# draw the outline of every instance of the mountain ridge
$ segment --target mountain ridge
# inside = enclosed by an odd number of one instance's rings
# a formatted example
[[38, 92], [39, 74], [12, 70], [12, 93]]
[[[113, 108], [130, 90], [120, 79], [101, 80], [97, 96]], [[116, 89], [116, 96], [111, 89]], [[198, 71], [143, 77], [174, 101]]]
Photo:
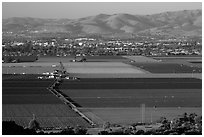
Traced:
[[2, 28], [3, 32], [8, 32], [21, 33], [25, 32], [32, 33], [55, 33], [59, 32], [81, 34], [103, 34], [126, 33], [130, 33], [135, 34], [146, 33], [154, 35], [174, 35], [174, 33], [180, 33], [179, 35], [202, 35], [202, 9], [196, 10], [189, 10], [166, 12], [149, 15], [136, 15], [124, 13], [120, 13], [111, 15], [105, 14], [99, 14], [94, 16], [90, 16], [76, 19], [65, 19], [67, 18], [59, 19], [47, 19], [27, 17], [15, 17], [2, 20]]

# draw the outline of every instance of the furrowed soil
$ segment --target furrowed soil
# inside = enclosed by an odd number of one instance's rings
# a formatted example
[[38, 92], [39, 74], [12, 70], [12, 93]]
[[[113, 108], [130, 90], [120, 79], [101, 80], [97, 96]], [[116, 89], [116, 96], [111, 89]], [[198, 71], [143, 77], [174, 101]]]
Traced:
[[66, 95], [71, 98], [73, 103], [77, 104], [78, 108], [88, 117], [98, 124], [102, 126], [104, 122], [108, 121], [112, 123], [121, 124], [127, 124], [127, 125], [132, 123], [141, 122], [141, 110], [140, 105], [145, 104], [145, 122], [151, 122], [151, 120], [154, 122], [163, 116], [170, 120], [185, 112], [190, 113], [195, 113], [202, 116], [202, 80], [194, 78], [90, 78], [82, 78], [78, 81], [70, 81], [64, 80], [62, 85], [60, 86], [60, 90]]
[[89, 123], [85, 120], [78, 114], [72, 110], [69, 106], [64, 104], [60, 99], [52, 94], [47, 88], [53, 83], [53, 79], [47, 80], [41, 80], [37, 79], [38, 75], [20, 75], [18, 74], [14, 75], [3, 75], [2, 88], [2, 120], [7, 121], [14, 120], [18, 124], [22, 126], [27, 127], [34, 113], [41, 127], [63, 127], [70, 126], [75, 127], [79, 125], [83, 127], [90, 127]]
[[193, 78], [90, 78], [92, 79], [86, 78], [82, 78], [84, 79], [80, 79], [80, 81], [72, 81], [64, 80], [63, 84], [60, 87], [60, 89], [201, 89], [202, 87], [202, 80]]

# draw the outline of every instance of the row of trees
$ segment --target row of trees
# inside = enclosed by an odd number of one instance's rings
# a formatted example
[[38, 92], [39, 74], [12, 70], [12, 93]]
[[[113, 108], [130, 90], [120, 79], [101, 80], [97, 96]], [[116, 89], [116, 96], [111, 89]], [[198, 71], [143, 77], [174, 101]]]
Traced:
[[162, 117], [156, 122], [163, 124], [157, 129], [151, 129], [146, 131], [142, 130], [137, 130], [137, 124], [133, 124], [132, 126], [127, 128], [125, 127], [123, 127], [116, 131], [111, 129], [109, 124], [108, 128], [105, 128], [105, 130], [99, 132], [98, 134], [101, 135], [202, 135], [202, 116], [197, 116], [197, 114], [193, 113], [189, 114], [185, 113], [179, 117], [174, 119], [171, 121], [170, 121], [164, 117]]

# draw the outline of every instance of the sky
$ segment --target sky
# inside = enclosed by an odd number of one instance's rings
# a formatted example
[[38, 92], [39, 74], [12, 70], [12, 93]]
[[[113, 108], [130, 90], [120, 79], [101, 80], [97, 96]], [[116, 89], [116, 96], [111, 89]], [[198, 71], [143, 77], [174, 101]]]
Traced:
[[83, 17], [91, 16], [103, 13], [104, 14], [108, 14], [110, 15], [120, 13], [124, 13], [138, 15], [150, 15], [155, 13], [159, 13], [167, 11], [191, 10], [194, 9], [202, 9], [202, 3], [200, 2], [3, 2], [2, 5], [2, 18], [19, 17], [25, 17], [48, 18], [64, 18], [75, 19]]

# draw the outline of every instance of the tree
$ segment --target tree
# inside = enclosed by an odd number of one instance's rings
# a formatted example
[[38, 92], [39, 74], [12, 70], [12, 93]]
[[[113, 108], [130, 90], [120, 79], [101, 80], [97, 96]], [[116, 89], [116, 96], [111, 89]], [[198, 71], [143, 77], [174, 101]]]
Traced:
[[190, 123], [195, 123], [195, 119], [197, 116], [198, 115], [194, 113], [190, 113], [192, 114], [189, 114], [189, 119]]
[[65, 135], [74, 135], [75, 134], [74, 129], [75, 128], [71, 127], [67, 126], [65, 129], [64, 128], [60, 134]]
[[83, 128], [79, 126], [77, 126], [74, 130], [75, 134], [78, 135], [86, 135], [87, 133], [87, 129]]
[[110, 123], [109, 122], [105, 122], [103, 125], [103, 129], [105, 130], [110, 128]]
[[28, 128], [31, 129], [36, 130], [41, 129], [40, 126], [41, 125], [37, 122], [35, 114], [33, 114], [33, 118], [29, 123]]
[[144, 133], [144, 130], [138, 130], [136, 133], [136, 135], [144, 135], [145, 131]]

